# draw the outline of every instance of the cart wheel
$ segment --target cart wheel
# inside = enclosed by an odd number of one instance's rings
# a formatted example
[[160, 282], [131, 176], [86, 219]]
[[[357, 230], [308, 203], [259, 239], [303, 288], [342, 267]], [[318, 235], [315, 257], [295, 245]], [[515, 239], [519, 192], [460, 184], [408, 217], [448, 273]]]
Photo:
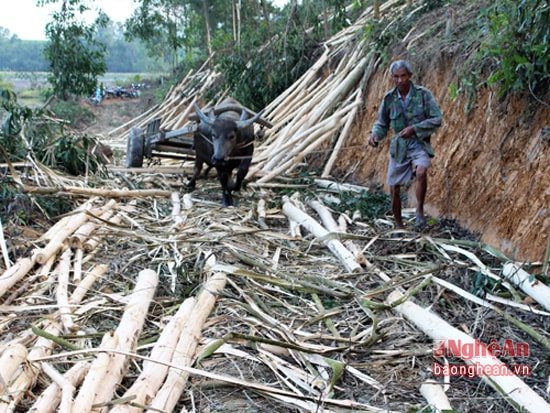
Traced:
[[125, 166], [128, 168], [133, 167], [140, 167], [143, 165], [144, 151], [144, 139], [143, 134], [140, 128], [134, 128], [130, 131], [127, 143], [126, 160]]

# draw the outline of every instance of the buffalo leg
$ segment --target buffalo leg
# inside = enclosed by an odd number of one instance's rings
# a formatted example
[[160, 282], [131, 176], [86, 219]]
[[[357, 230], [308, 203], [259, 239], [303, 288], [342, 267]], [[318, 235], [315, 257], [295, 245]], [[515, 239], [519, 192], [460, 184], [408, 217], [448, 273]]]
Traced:
[[196, 181], [199, 176], [203, 166], [204, 161], [198, 157], [197, 157], [195, 161], [194, 170], [193, 175], [187, 185], [188, 190], [189, 189], [194, 189], [196, 185]]
[[239, 191], [241, 188], [242, 183], [245, 177], [248, 172], [251, 161], [250, 159], [245, 159], [247, 160], [242, 161], [237, 170], [236, 177], [235, 181], [234, 182], [231, 187], [232, 190]]
[[228, 188], [230, 173], [222, 168], [216, 168], [217, 170], [219, 181], [222, 187], [222, 207], [233, 206], [233, 201], [231, 193], [231, 189]]

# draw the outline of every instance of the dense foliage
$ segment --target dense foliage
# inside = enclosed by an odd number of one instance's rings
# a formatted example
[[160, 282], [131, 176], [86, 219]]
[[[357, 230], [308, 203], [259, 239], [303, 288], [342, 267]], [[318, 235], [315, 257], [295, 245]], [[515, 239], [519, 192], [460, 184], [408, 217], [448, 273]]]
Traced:
[[10, 36], [10, 32], [5, 29], [0, 28], [0, 61], [1, 63], [0, 70], [8, 70], [25, 72], [48, 71], [48, 63], [43, 55], [43, 50], [46, 45], [46, 41], [36, 41], [20, 40], [16, 35]]
[[533, 94], [544, 87], [548, 89], [550, 73], [550, 4], [543, 0], [524, 0], [520, 1], [502, 0], [494, 3], [484, 13], [484, 27], [488, 32], [487, 41], [483, 44], [482, 51], [485, 57], [491, 59], [493, 71], [488, 79], [489, 84], [498, 84], [500, 88], [500, 96], [510, 91], [529, 91]]
[[66, 129], [63, 122], [56, 121], [51, 114], [40, 108], [35, 109], [20, 105], [17, 100], [17, 96], [10, 90], [0, 88], [0, 163], [11, 162], [33, 159], [45, 165], [73, 175], [83, 174], [87, 172], [97, 172], [101, 170], [103, 163], [99, 157], [94, 155], [92, 150], [100, 142], [95, 138], [85, 136], [75, 135]]
[[[53, 13], [51, 22], [46, 25], [46, 32], [49, 42], [44, 53], [50, 65], [50, 73], [48, 79], [53, 89], [54, 94], [66, 100], [72, 95], [78, 96], [92, 94], [97, 84], [97, 77], [105, 73], [107, 69], [105, 61], [106, 50], [105, 45], [97, 40], [96, 33], [96, 27], [103, 27], [108, 23], [108, 18], [105, 14], [100, 12], [94, 23], [89, 25], [85, 24], [82, 19], [82, 14], [89, 9], [78, 0], [63, 0], [61, 10]], [[54, 3], [58, 0], [42, 0], [43, 3]]]
[[[97, 139], [86, 136], [75, 136], [65, 131], [62, 123], [55, 121], [50, 113], [45, 113], [43, 109], [34, 109], [20, 105], [17, 101], [17, 96], [10, 90], [0, 88], [0, 163], [8, 163], [26, 161], [29, 165], [40, 163], [49, 167], [74, 175], [99, 172], [103, 167], [103, 162], [101, 158], [93, 153], [92, 148], [99, 143]], [[11, 173], [0, 180], [0, 216], [6, 219], [15, 220], [17, 224], [28, 225], [33, 221], [33, 217], [40, 216], [44, 213], [57, 215], [65, 212], [70, 205], [64, 197], [48, 199], [40, 197], [33, 199], [21, 192], [20, 184]]]
[[[105, 45], [106, 51], [105, 61], [107, 66], [107, 72], [124, 73], [167, 72], [170, 66], [162, 60], [150, 57], [143, 42], [138, 40], [128, 41], [124, 36], [124, 30], [120, 23], [110, 21], [105, 28], [99, 28], [97, 34], [98, 40]], [[44, 72], [49, 70], [49, 64], [45, 57], [43, 52], [47, 45], [48, 41], [32, 40], [23, 40], [6, 30], [0, 27], [0, 70], [18, 72]]]

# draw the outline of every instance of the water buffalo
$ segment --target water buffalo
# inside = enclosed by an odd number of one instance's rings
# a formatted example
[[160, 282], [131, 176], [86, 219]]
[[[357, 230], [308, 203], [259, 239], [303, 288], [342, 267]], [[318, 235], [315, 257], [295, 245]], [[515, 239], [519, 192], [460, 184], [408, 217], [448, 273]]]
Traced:
[[[196, 181], [205, 162], [209, 167], [207, 171], [214, 166], [223, 191], [222, 202], [223, 207], [234, 205], [231, 192], [240, 190], [242, 182], [248, 171], [251, 162], [254, 149], [254, 129], [253, 124], [260, 118], [263, 111], [261, 111], [251, 118], [247, 120], [247, 113], [235, 99], [225, 99], [215, 110], [211, 110], [207, 117], [195, 103], [194, 107], [201, 124], [194, 136], [195, 159], [194, 173], [187, 186], [191, 189], [195, 188]], [[231, 176], [234, 169], [237, 169], [236, 177], [232, 181]]]

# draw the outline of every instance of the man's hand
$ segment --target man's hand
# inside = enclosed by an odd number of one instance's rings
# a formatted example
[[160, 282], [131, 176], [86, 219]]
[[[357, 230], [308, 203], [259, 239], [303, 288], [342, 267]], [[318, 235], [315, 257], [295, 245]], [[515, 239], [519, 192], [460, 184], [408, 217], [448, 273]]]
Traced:
[[377, 147], [379, 142], [376, 136], [377, 135], [372, 134], [369, 139], [368, 142], [369, 145], [373, 147]]
[[415, 133], [413, 126], [407, 126], [402, 130], [400, 131], [398, 136], [402, 138], [407, 139], [411, 138]]

